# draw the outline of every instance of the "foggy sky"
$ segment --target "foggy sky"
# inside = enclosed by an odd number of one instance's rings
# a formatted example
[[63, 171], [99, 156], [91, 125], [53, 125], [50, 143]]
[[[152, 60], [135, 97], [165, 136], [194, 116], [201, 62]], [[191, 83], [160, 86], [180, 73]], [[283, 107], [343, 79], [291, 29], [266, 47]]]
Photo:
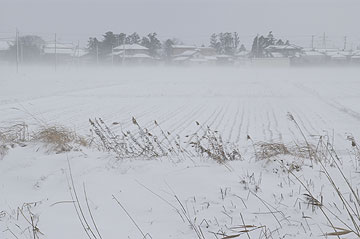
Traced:
[[95, 36], [108, 31], [131, 33], [135, 31], [141, 34], [152, 32], [157, 32], [162, 39], [176, 37], [180, 38], [186, 43], [208, 44], [209, 35], [213, 32], [238, 31], [244, 39], [252, 38], [258, 33], [265, 34], [270, 30], [274, 31], [275, 35], [308, 42], [311, 35], [321, 36], [325, 31], [329, 36], [341, 38], [346, 35], [359, 39], [360, 34], [358, 25], [360, 21], [360, 0], [355, 0], [0, 0], [0, 36], [13, 33], [16, 26], [23, 33], [37, 33], [49, 38], [55, 32], [64, 39], [85, 41], [89, 36]]

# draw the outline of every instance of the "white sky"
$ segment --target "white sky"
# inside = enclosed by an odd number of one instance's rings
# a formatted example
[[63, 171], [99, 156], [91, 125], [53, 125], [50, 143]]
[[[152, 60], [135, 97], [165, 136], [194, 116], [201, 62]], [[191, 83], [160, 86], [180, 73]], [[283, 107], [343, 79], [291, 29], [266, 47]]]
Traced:
[[265, 34], [271, 29], [276, 36], [281, 36], [303, 44], [310, 44], [312, 35], [316, 35], [319, 42], [324, 31], [329, 37], [329, 41], [340, 42], [346, 34], [353, 44], [359, 45], [360, 41], [359, 25], [360, 21], [360, 0], [0, 0], [0, 37], [14, 32], [17, 26], [22, 34], [31, 33], [38, 34], [50, 38], [55, 32], [64, 40], [85, 42], [88, 37], [111, 30], [116, 33], [120, 32], [131, 33], [135, 31], [141, 34], [152, 32], [157, 32], [162, 39], [176, 37], [187, 43], [208, 44], [209, 35], [213, 32], [238, 31], [246, 43], [258, 33]]

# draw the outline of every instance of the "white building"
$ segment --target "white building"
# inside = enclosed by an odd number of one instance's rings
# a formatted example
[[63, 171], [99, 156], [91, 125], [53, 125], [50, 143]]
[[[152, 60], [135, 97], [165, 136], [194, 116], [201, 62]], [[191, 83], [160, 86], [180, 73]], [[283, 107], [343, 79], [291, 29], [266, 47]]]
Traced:
[[113, 51], [110, 55], [111, 58], [112, 56], [115, 62], [134, 63], [150, 63], [154, 62], [154, 58], [149, 55], [149, 49], [145, 47], [138, 44], [124, 44], [114, 48], [113, 47]]

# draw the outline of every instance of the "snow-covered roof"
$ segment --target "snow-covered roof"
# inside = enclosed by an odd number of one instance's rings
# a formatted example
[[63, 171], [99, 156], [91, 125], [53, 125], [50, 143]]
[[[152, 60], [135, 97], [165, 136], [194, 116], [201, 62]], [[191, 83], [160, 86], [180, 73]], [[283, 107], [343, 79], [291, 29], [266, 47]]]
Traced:
[[111, 55], [117, 56], [125, 54], [124, 53], [123, 49], [122, 51], [118, 51], [110, 53], [109, 56], [113, 56]]
[[354, 54], [348, 51], [337, 51], [335, 52], [326, 52], [325, 54], [331, 57], [337, 57], [342, 56], [344, 57], [351, 56]]
[[290, 44], [292, 45], [271, 45], [265, 48], [265, 50], [301, 50], [302, 48], [298, 46], [294, 45]]
[[115, 50], [147, 50], [149, 49], [145, 47], [138, 44], [125, 44], [118, 46], [113, 49]]
[[48, 43], [43, 47], [46, 48], [50, 48], [55, 49], [56, 46], [56, 49], [73, 49], [76, 47], [71, 43]]
[[190, 59], [191, 62], [206, 62], [209, 60], [205, 59]]
[[335, 53], [337, 54], [332, 54], [331, 57], [333, 59], [346, 59], [346, 56], [342, 54], [339, 52]]
[[316, 50], [316, 51], [324, 53], [334, 52], [338, 52], [340, 50], [336, 48], [319, 48], [314, 50]]
[[172, 48], [175, 49], [196, 49], [197, 47], [196, 46], [184, 45], [173, 45]]
[[248, 51], [243, 51], [236, 53], [236, 56], [240, 56], [241, 57], [249, 55], [250, 52]]
[[5, 51], [9, 49], [10, 43], [11, 42], [5, 41], [1, 41], [0, 39], [0, 51]]
[[73, 44], [69, 43], [47, 43], [44, 47], [44, 53], [47, 54], [55, 54], [55, 48], [56, 50], [56, 54], [73, 55], [74, 55], [75, 48]]
[[186, 51], [176, 56], [179, 56], [177, 57], [184, 56], [192, 56], [197, 53], [199, 52], [196, 50], [186, 50]]
[[355, 50], [353, 53], [353, 55], [358, 56], [360, 56], [360, 50]]
[[198, 49], [203, 50], [216, 50], [212, 47], [201, 46], [203, 47], [198, 47]]
[[136, 58], [152, 58], [152, 57], [146, 54], [142, 54], [144, 53], [140, 54], [135, 54], [131, 56], [127, 56], [129, 57]]
[[73, 54], [74, 57], [80, 57], [84, 56], [88, 54], [88, 51], [85, 49], [78, 48], [77, 50], [76, 48]]
[[[73, 55], [74, 53], [74, 49], [68, 48], [56, 48], [56, 54], [64, 54]], [[44, 48], [44, 53], [47, 54], [55, 54], [55, 48]]]
[[176, 58], [172, 60], [174, 61], [185, 61], [189, 59], [189, 57], [176, 57]]
[[223, 54], [221, 55], [216, 55], [217, 58], [232, 58], [232, 56]]
[[271, 52], [272, 57], [277, 58], [284, 58], [285, 56], [281, 53], [277, 52], [273, 52], [272, 54]]
[[321, 52], [313, 51], [305, 51], [303, 54], [303, 55], [308, 56], [325, 56], [325, 54]]
[[217, 57], [215, 56], [205, 56], [204, 58], [210, 61], [218, 60], [217, 59]]
[[147, 54], [142, 53], [134, 54], [129, 54], [123, 51], [119, 51], [111, 53], [110, 52], [109, 56], [117, 56], [127, 58], [153, 58]]

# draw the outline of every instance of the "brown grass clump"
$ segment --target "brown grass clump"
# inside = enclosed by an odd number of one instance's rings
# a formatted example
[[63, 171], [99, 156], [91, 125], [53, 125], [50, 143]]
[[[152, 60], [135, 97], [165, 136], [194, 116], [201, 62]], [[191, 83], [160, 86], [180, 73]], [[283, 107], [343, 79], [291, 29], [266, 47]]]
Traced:
[[24, 123], [18, 123], [20, 124], [15, 124], [8, 127], [0, 127], [0, 143], [3, 144], [20, 144], [18, 143], [24, 142], [29, 139], [28, 126]]
[[268, 159], [281, 155], [288, 155], [293, 156], [297, 158], [309, 158], [309, 151], [312, 157], [312, 158], [316, 158], [317, 150], [315, 146], [311, 144], [300, 145], [296, 144], [287, 144], [276, 142], [278, 143], [260, 142], [255, 142], [254, 145], [256, 158], [260, 160]]
[[23, 147], [25, 146], [25, 142], [29, 139], [28, 126], [24, 123], [20, 123], [7, 127], [1, 127], [0, 130], [0, 160], [4, 158], [10, 148], [13, 148], [18, 145]]
[[78, 135], [73, 131], [69, 129], [62, 126], [42, 126], [37, 132], [36, 131], [32, 137], [33, 140], [43, 143], [49, 147], [49, 151], [54, 151], [52, 152], [60, 153], [67, 152], [73, 150], [79, 150], [80, 145], [84, 147], [88, 146], [87, 140], [83, 137]]
[[284, 143], [271, 143], [263, 142], [259, 142], [254, 144], [255, 146], [257, 159], [268, 159], [275, 156], [280, 155], [286, 155], [291, 154], [291, 153]]

